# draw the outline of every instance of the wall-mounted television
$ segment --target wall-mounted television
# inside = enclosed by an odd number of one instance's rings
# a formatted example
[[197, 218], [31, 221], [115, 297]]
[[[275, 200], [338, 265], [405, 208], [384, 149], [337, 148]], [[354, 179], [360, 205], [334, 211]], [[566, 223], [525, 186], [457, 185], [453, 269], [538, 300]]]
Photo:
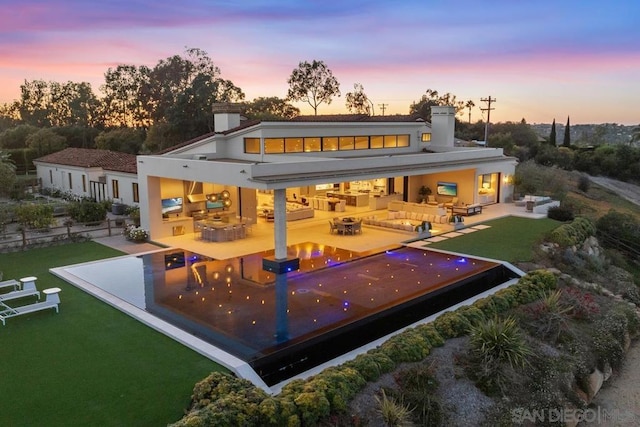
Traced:
[[162, 215], [168, 215], [174, 213], [178, 213], [182, 212], [183, 208], [183, 197], [176, 197], [174, 198], [168, 198], [162, 199]]
[[207, 200], [206, 203], [206, 209], [209, 210], [218, 209], [222, 209], [224, 206], [224, 200], [212, 201]]
[[457, 196], [458, 191], [457, 187], [457, 183], [445, 182], [437, 182], [437, 193], [438, 195], [449, 196], [453, 196], [453, 197]]

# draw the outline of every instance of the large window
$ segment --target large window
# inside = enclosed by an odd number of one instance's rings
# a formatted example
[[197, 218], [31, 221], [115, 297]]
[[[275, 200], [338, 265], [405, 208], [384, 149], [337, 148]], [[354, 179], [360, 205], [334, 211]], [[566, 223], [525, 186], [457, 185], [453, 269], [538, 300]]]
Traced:
[[119, 195], [119, 185], [118, 180], [112, 180], [112, 197], [115, 198], [113, 199], [121, 197]]
[[302, 138], [286, 138], [285, 141], [285, 152], [288, 153], [299, 153], [303, 151], [303, 145]]
[[364, 149], [368, 149], [369, 147], [369, 137], [365, 136], [358, 136], [356, 137], [355, 138], [355, 149], [357, 150]]
[[86, 179], [86, 175], [82, 175], [82, 191], [86, 193], [87, 191]]
[[284, 153], [284, 138], [265, 138], [264, 142], [265, 146], [265, 154], [271, 154]]
[[318, 137], [314, 137], [310, 138], [304, 138], [304, 151], [307, 152], [318, 152], [322, 151], [322, 139]]
[[322, 151], [337, 151], [338, 149], [338, 137], [326, 137], [322, 138]]
[[139, 203], [139, 191], [138, 184], [136, 183], [132, 183], [133, 202]]
[[245, 153], [256, 154], [260, 154], [260, 138], [245, 138], [244, 141], [245, 149]]
[[[407, 147], [410, 145], [410, 136], [407, 134], [399, 135], [349, 136], [315, 137], [310, 137], [264, 138], [264, 154], [272, 154], [314, 152], [344, 151], [388, 148]], [[244, 138], [244, 147], [245, 153], [252, 154], [260, 154], [260, 138]], [[421, 134], [424, 142], [425, 135], [430, 137], [430, 134]]]
[[69, 189], [73, 189], [73, 185], [72, 174], [70, 173], [68, 173], [68, 177]]

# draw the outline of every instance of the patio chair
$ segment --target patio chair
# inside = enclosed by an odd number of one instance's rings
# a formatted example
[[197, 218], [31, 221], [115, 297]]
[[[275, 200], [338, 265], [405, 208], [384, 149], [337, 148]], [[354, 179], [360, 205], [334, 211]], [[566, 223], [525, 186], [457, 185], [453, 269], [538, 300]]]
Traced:
[[60, 299], [58, 293], [62, 290], [59, 288], [50, 288], [44, 290], [46, 297], [45, 301], [13, 308], [1, 302], [0, 303], [0, 320], [4, 326], [6, 324], [5, 321], [8, 318], [39, 311], [51, 308], [55, 308], [57, 314], [59, 311], [58, 305], [60, 304]]
[[[40, 297], [40, 292], [36, 289], [35, 282], [31, 280], [27, 281], [23, 278], [22, 289], [16, 290], [6, 293], [0, 295], [0, 303], [2, 302], [30, 296], [36, 296], [39, 301]], [[32, 279], [31, 277], [27, 279]]]
[[14, 279], [10, 279], [10, 280], [1, 281], [0, 284], [0, 289], [9, 287], [13, 288], [13, 291], [17, 291], [20, 287], [20, 283]]
[[338, 226], [334, 221], [330, 220], [329, 219], [330, 229], [330, 234], [337, 233], [338, 233]]

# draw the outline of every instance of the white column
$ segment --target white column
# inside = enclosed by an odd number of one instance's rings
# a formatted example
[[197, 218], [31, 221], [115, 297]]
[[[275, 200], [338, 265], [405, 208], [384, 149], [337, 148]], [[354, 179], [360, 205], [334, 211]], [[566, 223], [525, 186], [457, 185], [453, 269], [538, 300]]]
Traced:
[[274, 232], [275, 254], [275, 260], [287, 259], [287, 247], [286, 224], [286, 189], [276, 189], [274, 192]]

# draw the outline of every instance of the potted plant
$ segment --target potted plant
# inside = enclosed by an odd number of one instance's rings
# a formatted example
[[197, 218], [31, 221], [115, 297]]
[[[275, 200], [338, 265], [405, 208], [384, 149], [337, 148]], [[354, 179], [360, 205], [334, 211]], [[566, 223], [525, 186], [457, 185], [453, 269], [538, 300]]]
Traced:
[[432, 192], [430, 188], [424, 185], [423, 185], [419, 188], [418, 193], [420, 195], [419, 202], [426, 203], [426, 199], [429, 194], [430, 196]]

